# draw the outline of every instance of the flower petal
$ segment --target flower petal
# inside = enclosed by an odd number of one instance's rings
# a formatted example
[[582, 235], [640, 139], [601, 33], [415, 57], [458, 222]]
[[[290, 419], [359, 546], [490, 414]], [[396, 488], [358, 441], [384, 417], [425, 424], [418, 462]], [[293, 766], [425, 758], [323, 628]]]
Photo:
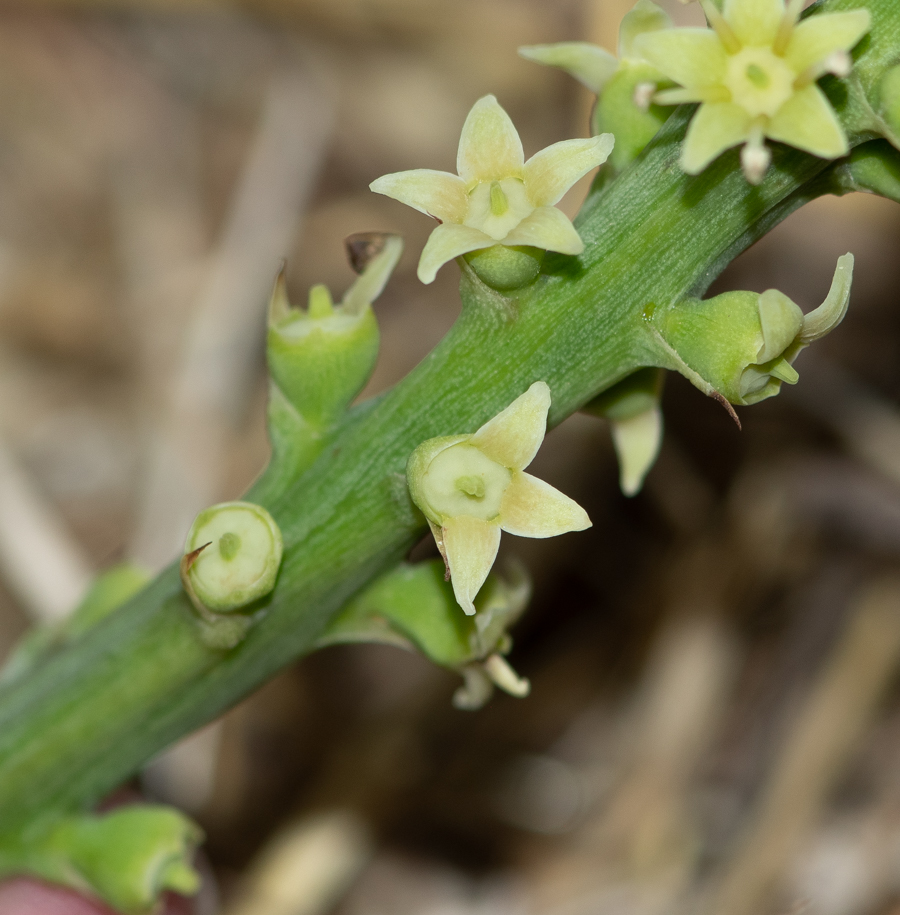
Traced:
[[528, 160], [524, 167], [524, 181], [526, 191], [531, 202], [536, 207], [555, 205], [575, 183], [592, 169], [604, 163], [612, 150], [615, 140], [613, 134], [607, 133], [588, 139], [575, 139], [557, 142], [537, 153]]
[[799, 343], [806, 345], [826, 335], [842, 321], [848, 308], [852, 281], [854, 258], [849, 252], [838, 259], [831, 287], [825, 301], [811, 312], [805, 315], [798, 339]]
[[520, 677], [504, 658], [496, 653], [489, 656], [484, 663], [484, 668], [492, 682], [508, 693], [518, 698], [523, 698], [529, 694], [531, 686], [529, 680]]
[[795, 92], [771, 120], [766, 130], [767, 136], [826, 159], [837, 158], [847, 154], [849, 149], [846, 137], [836, 115], [824, 94], [814, 83]]
[[751, 118], [743, 108], [731, 102], [725, 103], [710, 103], [701, 105], [691, 122], [685, 139], [681, 157], [681, 165], [685, 172], [693, 175], [697, 174], [726, 149], [746, 140], [749, 134]]
[[671, 19], [666, 12], [650, 0], [638, 0], [634, 7], [624, 16], [621, 22], [619, 31], [618, 52], [619, 57], [625, 59], [634, 59], [642, 57], [635, 46], [635, 40], [639, 35], [654, 31], [671, 28], [673, 24]]
[[487, 95], [475, 103], [464, 124], [460, 139], [457, 161], [458, 173], [469, 188], [478, 182], [496, 180], [511, 177], [522, 177], [524, 154], [520, 138], [510, 118], [493, 95]]
[[429, 284], [434, 281], [438, 269], [449, 261], [467, 252], [484, 248], [497, 244], [497, 241], [479, 230], [469, 227], [448, 223], [439, 226], [433, 230], [421, 254], [417, 274], [422, 283]]
[[465, 217], [468, 206], [468, 198], [465, 183], [457, 176], [446, 172], [428, 169], [416, 169], [383, 176], [372, 182], [369, 187], [374, 192], [388, 196], [444, 222], [461, 223]]
[[554, 207], [545, 206], [537, 209], [516, 226], [502, 241], [506, 246], [525, 245], [537, 247], [545, 250], [574, 255], [580, 254], [584, 249], [584, 244], [571, 222], [562, 211]]
[[519, 47], [518, 52], [521, 57], [546, 65], [560, 68], [568, 73], [596, 94], [600, 94], [607, 82], [617, 71], [619, 64], [617, 58], [599, 46], [585, 42], [563, 42], [552, 44]]
[[591, 526], [591, 521], [582, 507], [546, 482], [523, 472], [514, 473], [501, 503], [500, 516], [500, 525], [503, 530], [515, 535], [534, 538], [548, 538], [572, 531], [583, 530]]
[[792, 32], [785, 54], [787, 60], [798, 74], [815, 64], [822, 62], [835, 51], [849, 51], [869, 29], [871, 20], [868, 10], [859, 9], [844, 12], [826, 13], [809, 17], [797, 25]]
[[486, 580], [498, 552], [501, 530], [499, 524], [467, 516], [458, 516], [446, 520], [442, 529], [443, 549], [449, 569], [455, 598], [467, 615], [475, 615], [474, 598]]
[[480, 449], [485, 455], [503, 466], [513, 470], [521, 470], [532, 462], [546, 432], [546, 420], [551, 401], [550, 390], [545, 382], [539, 381], [533, 384], [506, 408], [478, 429], [468, 442]]
[[675, 82], [686, 87], [696, 87], [720, 84], [725, 75], [727, 62], [727, 54], [715, 33], [709, 29], [687, 28], [677, 28], [645, 33], [635, 38], [635, 47], [642, 57]]
[[785, 8], [783, 0], [726, 0], [723, 11], [724, 18], [742, 44], [757, 47], [771, 45], [779, 29]]
[[762, 364], [778, 358], [788, 349], [802, 329], [804, 318], [803, 312], [788, 296], [776, 289], [769, 289], [760, 294], [758, 302], [758, 309], [763, 343], [757, 354], [756, 362]]
[[404, 248], [402, 236], [394, 235], [387, 235], [382, 250], [372, 258], [344, 296], [342, 303], [345, 314], [360, 314], [366, 306], [374, 301], [382, 291], [398, 262]]
[[645, 477], [657, 458], [662, 441], [663, 429], [662, 413], [657, 403], [649, 409], [622, 419], [610, 419], [611, 432], [620, 470], [620, 487], [624, 495], [630, 497], [635, 495], [640, 491]]

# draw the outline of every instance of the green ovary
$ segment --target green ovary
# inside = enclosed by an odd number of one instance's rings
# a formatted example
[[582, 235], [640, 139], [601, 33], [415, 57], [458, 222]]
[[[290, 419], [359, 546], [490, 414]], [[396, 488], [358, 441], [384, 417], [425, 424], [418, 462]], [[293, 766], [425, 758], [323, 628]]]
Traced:
[[770, 49], [761, 47], [746, 47], [731, 57], [723, 83], [731, 93], [732, 101], [745, 109], [751, 117], [765, 116], [771, 118], [794, 93], [794, 82], [797, 75], [784, 59], [773, 53]]
[[487, 457], [477, 448], [466, 443], [460, 443], [441, 451], [432, 461], [425, 473], [421, 489], [430, 507], [439, 517], [446, 518], [465, 515], [485, 520], [491, 520], [497, 517], [503, 495], [511, 479], [511, 471]]

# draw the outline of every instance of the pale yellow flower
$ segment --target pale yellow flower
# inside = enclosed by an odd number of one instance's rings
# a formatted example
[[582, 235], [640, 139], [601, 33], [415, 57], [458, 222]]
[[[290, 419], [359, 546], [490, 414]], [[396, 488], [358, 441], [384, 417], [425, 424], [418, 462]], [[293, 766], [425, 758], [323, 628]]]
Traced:
[[870, 27], [870, 13], [865, 9], [813, 14], [798, 23], [804, 0], [730, 0], [725, 0], [722, 11], [710, 0], [700, 0], [712, 29], [684, 28], [647, 32], [636, 37], [635, 46], [645, 59], [683, 88], [660, 91], [653, 100], [660, 104], [702, 103], [689, 126], [680, 160], [685, 172], [696, 175], [727, 148], [744, 143], [740, 162], [750, 183], [760, 183], [767, 170], [772, 155], [763, 140], [768, 137], [829, 160], [849, 153], [845, 132], [816, 80], [828, 73], [846, 77], [851, 69], [850, 51]]
[[535, 154], [526, 163], [521, 140], [511, 120], [492, 94], [476, 101], [465, 122], [460, 139], [457, 161], [458, 175], [429, 169], [420, 169], [385, 175], [370, 184], [372, 190], [398, 200], [438, 219], [442, 224], [432, 232], [419, 260], [418, 277], [424, 283], [432, 283], [440, 266], [461, 255], [500, 244], [507, 246], [528, 246], [568, 254], [580, 254], [585, 246], [569, 219], [554, 206], [579, 178], [606, 161], [615, 141], [610, 133], [592, 138], [561, 141]]
[[524, 472], [534, 457], [545, 435], [550, 399], [549, 387], [543, 382], [536, 382], [521, 396], [473, 434], [428, 439], [413, 452], [408, 464], [407, 475], [412, 498], [428, 519], [450, 574], [456, 600], [468, 615], [475, 614], [474, 599], [489, 573], [499, 549], [501, 530], [524, 537], [545, 538], [590, 527], [590, 519], [578, 504], [546, 483]]

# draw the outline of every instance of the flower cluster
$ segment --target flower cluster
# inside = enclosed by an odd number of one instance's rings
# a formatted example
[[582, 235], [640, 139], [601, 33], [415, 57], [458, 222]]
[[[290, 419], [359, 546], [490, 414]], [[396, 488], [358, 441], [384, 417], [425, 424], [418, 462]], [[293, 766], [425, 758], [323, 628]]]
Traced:
[[726, 0], [721, 11], [712, 0], [700, 0], [712, 29], [684, 28], [647, 32], [635, 38], [635, 49], [661, 73], [682, 87], [660, 91], [653, 97], [657, 104], [701, 103], [689, 127], [680, 160], [684, 171], [696, 175], [727, 148], [743, 143], [740, 163], [749, 182], [760, 183], [772, 158], [764, 138], [780, 141], [828, 160], [848, 154], [847, 138], [817, 80], [826, 74], [848, 76], [851, 66], [850, 51], [870, 27], [870, 13], [864, 9], [812, 15], [799, 22], [804, 0]]

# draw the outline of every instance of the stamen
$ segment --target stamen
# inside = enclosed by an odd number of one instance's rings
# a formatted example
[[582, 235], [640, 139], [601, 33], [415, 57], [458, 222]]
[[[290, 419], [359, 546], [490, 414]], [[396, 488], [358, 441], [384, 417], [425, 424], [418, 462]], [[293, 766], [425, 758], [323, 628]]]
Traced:
[[710, 86], [706, 87], [697, 87], [689, 89], [683, 88], [677, 88], [660, 91], [653, 96], [652, 101], [657, 104], [668, 105], [690, 103], [711, 103], [728, 102], [732, 100], [731, 92], [724, 86]]
[[508, 199], [498, 181], [494, 180], [491, 184], [490, 195], [490, 201], [491, 213], [495, 216], [501, 216], [505, 214], [509, 207]]
[[741, 50], [741, 43], [719, 10], [711, 0], [700, 0], [700, 4], [705, 14], [711, 28], [715, 31], [726, 51], [730, 54], [734, 54]]
[[498, 654], [493, 654], [487, 658], [484, 663], [485, 671], [493, 682], [502, 689], [513, 696], [521, 698], [528, 695], [530, 691], [530, 682], [526, 679], [519, 676], [502, 656]]
[[741, 161], [742, 169], [747, 181], [752, 185], [758, 185], [765, 176], [771, 161], [771, 152], [765, 144], [762, 125], [757, 122], [751, 129], [751, 133], [741, 151]]
[[822, 76], [829, 73], [841, 78], [848, 76], [852, 68], [852, 60], [849, 54], [843, 50], [837, 50], [828, 55], [825, 59], [809, 66], [796, 78], [793, 85], [797, 91], [815, 82]]
[[789, 0], [781, 20], [778, 31], [773, 43], [773, 52], [782, 57], [786, 51], [794, 26], [798, 20], [803, 8], [804, 0]]
[[635, 87], [633, 95], [633, 102], [636, 107], [642, 111], [647, 111], [652, 101], [657, 88], [655, 83], [649, 82], [640, 82]]
[[827, 57], [823, 64], [826, 68], [826, 71], [840, 78], [845, 78], [849, 75], [852, 68], [852, 60], [850, 54], [844, 50], [836, 50]]

